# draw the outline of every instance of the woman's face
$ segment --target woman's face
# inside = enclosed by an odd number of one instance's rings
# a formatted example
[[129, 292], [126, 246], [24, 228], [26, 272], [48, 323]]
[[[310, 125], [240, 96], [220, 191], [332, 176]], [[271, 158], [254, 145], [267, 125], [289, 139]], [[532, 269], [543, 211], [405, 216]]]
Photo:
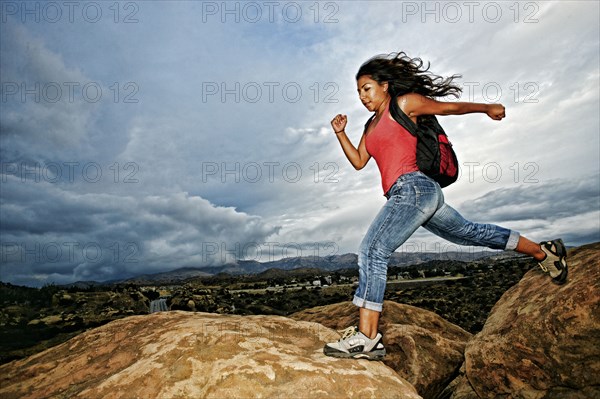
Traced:
[[387, 82], [380, 84], [376, 81], [372, 79], [370, 75], [363, 75], [358, 78], [357, 83], [357, 90], [361, 101], [368, 110], [372, 112], [378, 110], [388, 99], [389, 95], [387, 92], [388, 86]]

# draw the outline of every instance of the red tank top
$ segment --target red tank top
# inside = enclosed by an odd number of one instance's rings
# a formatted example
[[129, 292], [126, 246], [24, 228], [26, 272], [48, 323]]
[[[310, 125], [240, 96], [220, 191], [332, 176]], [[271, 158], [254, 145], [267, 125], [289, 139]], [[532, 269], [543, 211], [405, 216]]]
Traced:
[[366, 137], [366, 148], [369, 154], [375, 159], [381, 174], [382, 184], [384, 195], [391, 187], [401, 175], [419, 170], [416, 161], [416, 150], [417, 138], [409, 133], [404, 127], [392, 119], [387, 108], [376, 126]]

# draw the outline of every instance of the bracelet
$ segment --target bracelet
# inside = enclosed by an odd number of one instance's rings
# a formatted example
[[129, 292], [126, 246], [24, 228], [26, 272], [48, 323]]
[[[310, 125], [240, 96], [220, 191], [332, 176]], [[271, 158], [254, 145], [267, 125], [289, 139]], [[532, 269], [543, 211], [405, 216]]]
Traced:
[[344, 132], [346, 130], [344, 130], [338, 131], [340, 132], [334, 130], [334, 133], [337, 134]]

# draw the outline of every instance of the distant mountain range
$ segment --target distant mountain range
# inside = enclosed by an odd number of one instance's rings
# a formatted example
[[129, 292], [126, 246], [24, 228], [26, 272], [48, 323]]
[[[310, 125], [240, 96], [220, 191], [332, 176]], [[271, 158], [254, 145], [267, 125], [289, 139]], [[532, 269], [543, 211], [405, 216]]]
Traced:
[[[288, 258], [266, 262], [259, 262], [251, 260], [244, 260], [219, 266], [205, 267], [184, 267], [169, 271], [152, 274], [145, 274], [126, 279], [100, 283], [94, 282], [77, 282], [66, 286], [84, 288], [97, 285], [123, 284], [147, 285], [180, 283], [190, 279], [214, 276], [219, 274], [240, 275], [255, 275], [267, 271], [276, 270], [289, 271], [299, 269], [319, 269], [325, 271], [333, 271], [343, 269], [358, 269], [358, 257], [355, 253], [322, 257], [313, 256]], [[505, 259], [521, 255], [511, 252], [484, 251], [470, 252], [462, 252], [458, 251], [444, 253], [424, 252], [394, 253], [389, 263], [389, 267], [415, 265], [432, 261], [459, 261], [468, 262], [486, 259]]]

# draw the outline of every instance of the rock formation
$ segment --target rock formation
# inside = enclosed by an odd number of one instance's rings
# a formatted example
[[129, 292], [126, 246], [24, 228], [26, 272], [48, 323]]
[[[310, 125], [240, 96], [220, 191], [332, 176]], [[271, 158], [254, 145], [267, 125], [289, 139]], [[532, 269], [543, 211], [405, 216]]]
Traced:
[[467, 344], [463, 374], [454, 384], [454, 399], [501, 398], [600, 398], [600, 242], [578, 248], [569, 252], [569, 282], [562, 286], [556, 286], [538, 269], [530, 270], [518, 284], [507, 291], [494, 307], [482, 331]]
[[335, 332], [318, 324], [274, 316], [231, 316], [173, 311], [124, 318], [86, 332], [62, 344], [30, 357], [0, 366], [0, 397], [5, 398], [158, 398], [283, 398], [420, 398], [414, 388], [390, 368], [380, 362], [334, 359], [322, 355], [322, 346], [337, 336]]
[[[384, 342], [387, 352], [384, 362], [395, 370], [402, 377], [411, 383], [424, 398], [433, 398], [440, 393], [457, 374], [464, 359], [463, 354], [466, 343], [472, 335], [432, 312], [411, 306], [385, 301], [380, 323], [380, 330], [384, 335]], [[351, 302], [319, 307], [299, 312], [291, 316], [297, 319], [318, 322], [325, 326], [339, 330], [354, 325], [358, 325], [358, 310]]]

